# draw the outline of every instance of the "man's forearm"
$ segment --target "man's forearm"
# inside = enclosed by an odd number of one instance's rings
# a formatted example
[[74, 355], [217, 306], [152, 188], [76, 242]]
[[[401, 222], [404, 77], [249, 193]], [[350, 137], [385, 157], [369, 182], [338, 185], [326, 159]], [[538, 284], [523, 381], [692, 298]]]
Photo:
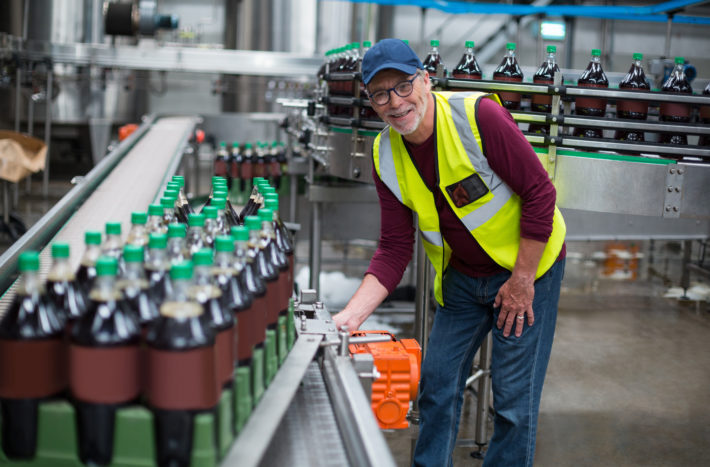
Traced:
[[540, 260], [543, 254], [546, 244], [547, 243], [521, 237], [518, 255], [512, 274], [522, 278], [529, 278], [534, 280]]
[[388, 291], [380, 282], [377, 277], [371, 274], [366, 274], [363, 279], [360, 286], [346, 306], [341, 312], [334, 316], [334, 320], [338, 326], [347, 325], [351, 331], [356, 330], [382, 302], [388, 296]]

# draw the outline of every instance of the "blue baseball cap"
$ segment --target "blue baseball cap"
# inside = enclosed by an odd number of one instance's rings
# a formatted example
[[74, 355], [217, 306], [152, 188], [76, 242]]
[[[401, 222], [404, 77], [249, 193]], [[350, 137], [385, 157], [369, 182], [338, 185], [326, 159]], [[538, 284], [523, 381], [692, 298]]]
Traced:
[[362, 75], [364, 84], [368, 84], [379, 71], [386, 69], [395, 69], [403, 72], [409, 75], [413, 74], [419, 69], [423, 69], [423, 65], [421, 61], [412, 49], [403, 40], [389, 38], [381, 40], [368, 50], [363, 58], [362, 65]]

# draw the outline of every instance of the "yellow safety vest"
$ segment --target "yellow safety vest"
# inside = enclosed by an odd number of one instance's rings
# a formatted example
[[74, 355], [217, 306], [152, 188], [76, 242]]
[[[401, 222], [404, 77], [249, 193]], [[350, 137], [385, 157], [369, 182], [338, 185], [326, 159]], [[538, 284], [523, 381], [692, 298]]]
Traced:
[[[490, 98], [500, 104], [497, 95], [477, 92], [435, 92], [436, 118], [436, 141], [439, 188], [454, 212], [488, 255], [499, 265], [512, 271], [517, 258], [520, 241], [520, 224], [522, 201], [498, 175], [492, 171], [485, 156], [476, 119], [477, 102], [484, 97]], [[399, 201], [418, 214], [418, 223], [425, 251], [436, 271], [435, 296], [438, 303], [443, 305], [442, 278], [451, 257], [451, 248], [444, 239], [440, 231], [439, 218], [433, 194], [425, 184], [407, 152], [401, 135], [387, 126], [375, 139], [373, 150], [374, 166], [379, 177]], [[552, 233], [545, 248], [536, 273], [537, 279], [550, 268], [557, 258], [564, 242], [566, 228], [560, 210], [555, 206]], [[477, 179], [477, 173], [488, 192], [459, 208], [447, 190], [469, 177]]]

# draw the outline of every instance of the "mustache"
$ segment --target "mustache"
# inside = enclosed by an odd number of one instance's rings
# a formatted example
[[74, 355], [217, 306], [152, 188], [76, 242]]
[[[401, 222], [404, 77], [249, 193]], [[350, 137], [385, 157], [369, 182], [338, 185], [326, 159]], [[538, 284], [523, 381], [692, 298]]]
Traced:
[[385, 112], [385, 116], [390, 117], [392, 117], [396, 115], [401, 115], [411, 110], [415, 110], [415, 106], [411, 105], [408, 105], [404, 107], [399, 109], [389, 110]]

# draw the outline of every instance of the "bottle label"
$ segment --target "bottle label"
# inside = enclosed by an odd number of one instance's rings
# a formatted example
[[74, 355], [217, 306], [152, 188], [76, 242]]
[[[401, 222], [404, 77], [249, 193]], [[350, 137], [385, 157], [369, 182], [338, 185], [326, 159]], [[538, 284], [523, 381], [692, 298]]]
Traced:
[[617, 113], [623, 112], [627, 112], [637, 114], [642, 114], [646, 115], [648, 112], [649, 105], [648, 101], [637, 101], [621, 100], [617, 100]]
[[67, 385], [66, 350], [62, 338], [30, 340], [8, 340], [0, 339], [0, 397], [18, 399], [48, 397], [65, 389]]
[[481, 80], [483, 76], [479, 75], [475, 75], [463, 73], [453, 72], [452, 74], [453, 78], [458, 79], [460, 79]]
[[77, 345], [71, 345], [69, 354], [70, 362], [70, 386], [73, 396], [82, 401], [100, 404], [114, 404], [128, 402], [138, 397], [141, 388], [140, 375], [140, 357], [138, 345], [130, 345], [117, 347], [103, 348], [90, 347]]
[[[502, 101], [511, 102], [521, 102], [521, 94], [513, 92], [503, 91], [498, 91], [497, 93]], [[522, 82], [522, 77], [509, 77], [503, 76], [505, 77], [496, 77], [495, 80], [497, 81], [512, 82]]]
[[145, 390], [148, 400], [148, 406], [168, 410], [206, 410], [216, 406], [221, 392], [217, 384], [217, 380], [215, 348], [210, 346], [184, 351], [174, 351], [154, 349], [149, 347], [147, 351], [147, 365]]
[[[544, 94], [532, 94], [531, 103], [534, 105], [542, 105], [546, 106], [551, 105], [553, 96]], [[533, 79], [533, 82], [537, 84], [553, 84], [553, 80], [537, 80]]]
[[234, 325], [228, 329], [222, 331], [217, 334], [215, 347], [217, 356], [217, 371], [220, 384], [225, 384], [232, 380], [235, 360], [236, 335]]
[[249, 180], [253, 177], [252, 164], [251, 162], [243, 162], [241, 168], [241, 178], [245, 180]]
[[230, 176], [235, 179], [238, 179], [240, 176], [240, 165], [237, 161], [232, 161], [231, 163], [230, 172]]
[[278, 279], [275, 280], [267, 281], [267, 292], [266, 296], [267, 302], [267, 309], [266, 313], [267, 323], [268, 327], [273, 327], [277, 324], [280, 298], [278, 280]]
[[705, 120], [704, 123], [708, 123], [707, 120], [710, 120], [710, 106], [702, 106], [700, 107], [700, 111], [699, 113], [701, 118]]
[[[575, 108], [581, 108], [592, 109], [604, 112], [606, 109], [607, 100], [602, 98], [586, 97], [577, 97], [575, 100]], [[588, 84], [584, 84], [579, 87], [598, 88], [608, 88], [608, 86], [606, 85]]]
[[684, 118], [689, 118], [690, 116], [691, 109], [690, 105], [672, 102], [662, 102], [660, 105], [660, 115], [665, 116], [677, 117]]

